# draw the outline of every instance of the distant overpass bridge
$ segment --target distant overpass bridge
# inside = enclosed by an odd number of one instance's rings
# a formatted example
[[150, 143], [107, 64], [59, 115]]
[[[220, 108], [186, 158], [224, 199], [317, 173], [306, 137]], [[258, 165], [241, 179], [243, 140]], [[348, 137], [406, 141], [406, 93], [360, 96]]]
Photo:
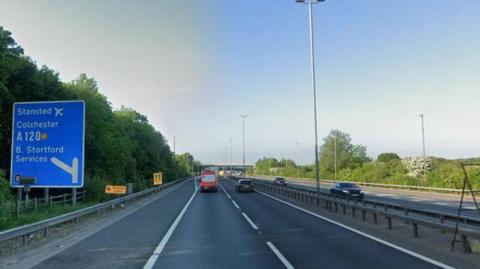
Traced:
[[217, 167], [222, 170], [231, 170], [229, 169], [243, 171], [245, 167], [246, 168], [252, 168], [255, 166], [251, 164], [245, 164], [245, 166], [242, 165], [244, 164], [234, 163], [210, 163], [206, 164], [202, 164], [198, 167], [202, 168], [213, 167]]

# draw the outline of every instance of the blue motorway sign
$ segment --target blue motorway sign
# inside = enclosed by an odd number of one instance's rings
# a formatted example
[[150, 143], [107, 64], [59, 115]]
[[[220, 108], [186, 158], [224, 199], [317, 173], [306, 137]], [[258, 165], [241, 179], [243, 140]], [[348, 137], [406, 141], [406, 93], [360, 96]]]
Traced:
[[85, 101], [55, 101], [51, 102], [20, 102], [13, 105], [11, 169], [11, 187], [23, 187], [24, 183], [30, 181], [29, 186], [33, 188], [47, 187], [52, 188], [78, 188], [83, 187], [84, 169], [84, 146], [85, 124]]

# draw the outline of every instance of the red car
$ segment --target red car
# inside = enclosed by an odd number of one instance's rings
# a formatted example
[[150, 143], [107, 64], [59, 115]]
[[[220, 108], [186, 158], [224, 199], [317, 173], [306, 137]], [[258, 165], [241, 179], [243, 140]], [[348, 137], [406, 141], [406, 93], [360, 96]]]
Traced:
[[217, 192], [218, 190], [219, 180], [218, 182], [218, 177], [215, 171], [208, 170], [204, 170], [201, 174], [200, 181], [200, 191], [203, 192], [208, 191], [212, 191]]

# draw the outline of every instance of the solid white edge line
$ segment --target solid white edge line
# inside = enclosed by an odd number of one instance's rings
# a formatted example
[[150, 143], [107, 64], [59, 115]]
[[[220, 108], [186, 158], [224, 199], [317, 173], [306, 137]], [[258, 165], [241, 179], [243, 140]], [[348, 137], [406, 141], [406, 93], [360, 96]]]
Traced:
[[247, 220], [254, 230], [258, 230], [258, 228], [251, 220], [243, 211], [242, 214], [246, 220]]
[[343, 228], [363, 236], [380, 243], [400, 251], [420, 259], [437, 266], [446, 269], [454, 269], [456, 268], [442, 263], [433, 259], [422, 255], [399, 246], [376, 237], [355, 229], [353, 228], [337, 222], [328, 218], [324, 217], [310, 211], [297, 206], [265, 193], [261, 191], [255, 190], [258, 193], [285, 204], [323, 220], [339, 226]]
[[149, 269], [153, 268], [154, 265], [159, 256], [168, 242], [168, 241], [179, 223], [188, 208], [188, 207], [197, 193], [198, 189], [198, 188], [195, 182], [195, 190], [186, 204], [181, 211], [172, 224], [169, 228], [167, 232], [162, 239], [157, 247], [144, 266], [143, 269]]
[[239, 205], [233, 200], [232, 201], [232, 202], [237, 209], [240, 209]]
[[289, 262], [278, 249], [274, 246], [272, 242], [268, 241], [266, 243], [269, 247], [279, 259], [285, 266], [288, 269], [294, 269], [294, 268]]

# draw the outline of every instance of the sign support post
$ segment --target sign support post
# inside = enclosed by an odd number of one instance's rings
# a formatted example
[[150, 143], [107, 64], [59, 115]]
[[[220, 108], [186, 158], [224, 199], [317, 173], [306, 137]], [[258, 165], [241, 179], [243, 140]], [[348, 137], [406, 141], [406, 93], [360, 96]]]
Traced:
[[72, 192], [71, 199], [72, 206], [76, 206], [77, 195], [76, 190], [77, 190], [76, 188], [72, 188]]
[[48, 203], [49, 195], [49, 188], [44, 188], [44, 203]]

